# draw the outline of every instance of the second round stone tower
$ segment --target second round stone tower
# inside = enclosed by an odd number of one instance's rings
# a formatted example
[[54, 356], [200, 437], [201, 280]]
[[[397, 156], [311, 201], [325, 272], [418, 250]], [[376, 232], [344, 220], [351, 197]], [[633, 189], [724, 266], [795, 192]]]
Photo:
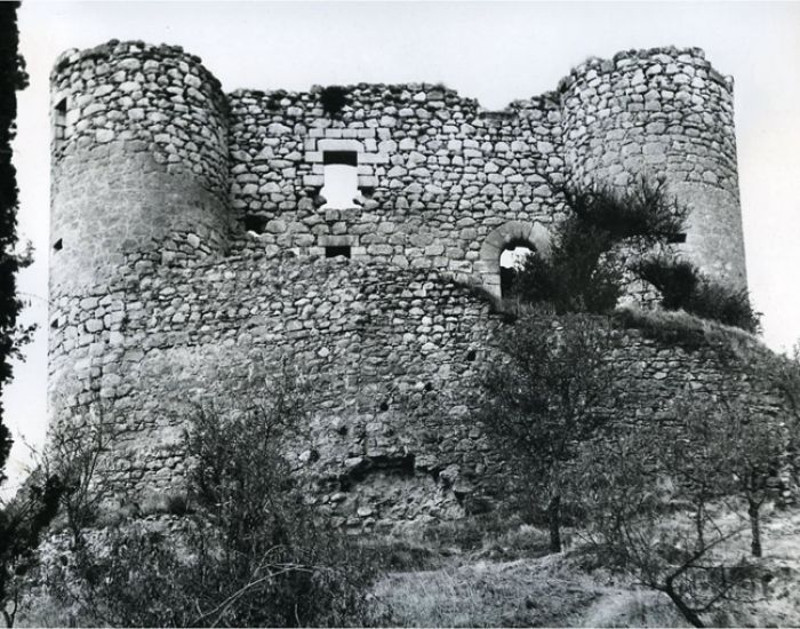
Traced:
[[746, 288], [746, 271], [739, 196], [733, 111], [733, 79], [714, 71], [701, 49], [660, 48], [649, 50], [620, 52], [612, 60], [592, 59], [577, 67], [562, 82], [561, 91], [564, 150], [567, 168], [578, 186], [601, 182], [622, 187], [631, 184], [636, 176], [644, 176], [652, 182], [663, 177], [670, 193], [689, 208], [686, 239], [679, 249], [708, 275], [736, 289]]

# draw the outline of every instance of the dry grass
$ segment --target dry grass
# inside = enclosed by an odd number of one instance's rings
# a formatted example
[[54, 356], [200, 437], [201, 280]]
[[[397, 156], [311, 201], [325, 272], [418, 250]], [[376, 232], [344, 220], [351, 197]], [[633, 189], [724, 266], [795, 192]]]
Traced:
[[376, 616], [388, 625], [438, 627], [551, 626], [561, 624], [560, 620], [576, 610], [590, 606], [598, 597], [603, 587], [594, 585], [585, 575], [561, 570], [560, 555], [541, 559], [522, 559], [510, 562], [490, 562], [482, 560], [474, 564], [431, 571], [395, 573], [382, 580], [374, 589]]
[[671, 346], [679, 346], [691, 352], [704, 347], [713, 347], [739, 359], [746, 360], [763, 357], [769, 351], [758, 337], [739, 328], [725, 325], [715, 321], [701, 318], [681, 310], [669, 311], [659, 309], [647, 310], [632, 306], [626, 306], [617, 309], [613, 315], [618, 324], [625, 328], [640, 330], [644, 336]]
[[643, 590], [629, 590], [609, 593], [598, 600], [596, 604], [581, 614], [572, 623], [568, 618], [565, 625], [580, 627], [686, 627], [690, 626], [680, 615], [666, 596], [658, 592]]
[[[519, 524], [505, 533], [484, 538], [479, 547], [466, 553], [453, 552], [439, 560], [442, 564], [436, 569], [406, 570], [388, 573], [372, 590], [372, 624], [385, 626], [428, 627], [568, 626], [573, 627], [682, 627], [689, 626], [664, 594], [645, 589], [625, 577], [610, 574], [603, 569], [586, 572], [583, 549], [578, 545], [563, 554], [541, 556], [539, 544], [546, 539], [545, 531]], [[764, 558], [758, 562], [766, 579], [755, 585], [748, 602], [731, 602], [704, 619], [712, 626], [800, 626], [800, 509], [768, 512], [764, 527]], [[746, 530], [721, 551], [725, 563], [734, 563], [749, 553], [749, 536]], [[498, 549], [504, 549], [498, 555], [519, 556], [513, 560], [492, 560]], [[435, 555], [435, 544], [428, 548]]]

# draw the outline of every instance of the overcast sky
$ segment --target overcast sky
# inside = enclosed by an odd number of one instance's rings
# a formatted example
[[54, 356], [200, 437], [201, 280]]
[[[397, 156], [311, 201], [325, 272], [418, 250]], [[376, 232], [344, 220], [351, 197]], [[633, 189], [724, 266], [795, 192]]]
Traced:
[[307, 90], [312, 84], [342, 84], [362, 82], [441, 82], [492, 109], [554, 89], [562, 76], [589, 56], [609, 57], [621, 50], [669, 45], [702, 47], [717, 71], [734, 76], [739, 169], [749, 284], [756, 309], [764, 313], [764, 341], [776, 350], [789, 348], [800, 336], [800, 296], [794, 275], [800, 271], [800, 198], [796, 190], [800, 175], [800, 3], [744, 2], [632, 2], [388, 2], [50, 2], [26, 0], [19, 13], [22, 47], [31, 77], [30, 87], [19, 96], [18, 137], [14, 148], [21, 192], [19, 232], [36, 246], [36, 263], [22, 274], [20, 289], [32, 302], [25, 318], [41, 326], [35, 342], [26, 348], [27, 362], [16, 367], [16, 380], [5, 394], [6, 417], [17, 440], [9, 472], [16, 475], [25, 456], [21, 438], [40, 444], [45, 431], [49, 161], [48, 75], [57, 55], [67, 48], [88, 48], [112, 39], [134, 39], [179, 45], [199, 56], [228, 92], [240, 88]]

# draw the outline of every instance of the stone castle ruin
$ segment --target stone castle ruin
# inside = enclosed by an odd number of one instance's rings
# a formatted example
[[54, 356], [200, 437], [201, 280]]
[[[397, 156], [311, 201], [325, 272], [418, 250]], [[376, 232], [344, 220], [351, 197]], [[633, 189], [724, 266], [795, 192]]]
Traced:
[[[501, 466], [479, 429], [468, 421], [460, 393], [484, 353], [487, 335], [498, 319], [481, 293], [502, 297], [502, 252], [522, 245], [545, 255], [553, 226], [565, 217], [564, 204], [550, 183], [626, 185], [639, 175], [665, 179], [671, 192], [691, 208], [687, 233], [675, 246], [706, 273], [738, 289], [746, 285], [733, 120], [732, 79], [716, 72], [699, 49], [664, 48], [623, 52], [609, 60], [589, 59], [562, 80], [555, 91], [491, 112], [440, 84], [356, 85], [298, 92], [242, 90], [227, 94], [196, 57], [176, 47], [113, 41], [90, 50], [64, 52], [52, 72], [52, 172], [49, 401], [53, 424], [76, 416], [99, 399], [123, 430], [110, 461], [113, 478], [136, 496], [172, 491], [186, 464], [174, 447], [184, 426], [175, 404], [209, 395], [219, 384], [246, 397], [247, 387], [288, 357], [316, 386], [308, 434], [289, 459], [314, 482], [313, 500], [342, 526], [372, 528], [464, 514]], [[630, 364], [632, 386], [645, 388], [657, 401], [687, 388], [712, 393], [726, 386], [743, 386], [736, 367], [720, 366], [711, 353], [666, 350], [632, 333], [622, 360]], [[427, 416], [424, 409], [432, 398], [446, 402], [448, 421]]]

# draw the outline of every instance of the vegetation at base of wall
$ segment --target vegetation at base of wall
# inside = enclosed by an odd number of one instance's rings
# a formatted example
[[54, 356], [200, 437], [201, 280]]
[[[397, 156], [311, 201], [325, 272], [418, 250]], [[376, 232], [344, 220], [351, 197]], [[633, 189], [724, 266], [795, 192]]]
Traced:
[[[672, 421], [620, 428], [602, 446], [584, 454], [581, 498], [590, 521], [585, 537], [596, 552], [599, 564], [613, 571], [625, 573], [644, 586], [667, 595], [686, 621], [699, 628], [707, 625], [709, 615], [738, 603], [753, 602], [759, 597], [752, 589], [766, 572], [758, 560], [761, 552], [761, 532], [759, 511], [769, 496], [769, 480], [779, 465], [779, 452], [784, 443], [777, 420], [762, 415], [731, 423], [733, 402], [717, 409], [690, 397], [687, 404], [677, 404]], [[751, 557], [729, 550], [746, 547], [748, 530], [753, 532], [749, 541]], [[751, 431], [758, 431], [760, 446], [749, 449], [749, 438], [755, 437]], [[740, 430], [746, 423], [750, 430]]]
[[4, 620], [7, 627], [13, 626], [26, 588], [24, 580], [37, 564], [37, 552], [40, 540], [57, 513], [64, 487], [58, 476], [42, 474], [41, 470], [29, 477], [26, 485], [0, 512], [0, 603]]
[[[200, 403], [191, 414], [182, 448], [195, 464], [189, 480], [189, 498], [183, 526], [171, 531], [154, 529], [141, 521], [123, 521], [104, 528], [87, 527], [86, 509], [65, 509], [68, 522], [69, 542], [62, 561], [43, 566], [40, 579], [47, 594], [60, 611], [59, 624], [122, 626], [340, 626], [359, 624], [373, 570], [366, 555], [348, 540], [316, 521], [278, 448], [283, 435], [304, 417], [306, 400], [293, 385], [279, 381], [246, 407], [229, 399]], [[103, 494], [103, 466], [83, 464], [83, 453], [76, 450], [77, 464], [60, 457], [61, 469], [74, 474], [72, 495]], [[81, 504], [89, 509], [98, 503], [87, 499]]]
[[[523, 522], [520, 514], [505, 510], [429, 526], [415, 534], [357, 547], [318, 528], [300, 499], [275, 446], [277, 437], [296, 424], [304, 409], [302, 390], [287, 391], [279, 386], [262, 400], [244, 407], [224, 401], [196, 407], [186, 439], [199, 464], [182, 524], [170, 529], [157, 522], [129, 521], [102, 530], [87, 530], [83, 543], [51, 559], [55, 569], [46, 585], [51, 604], [35, 601], [43, 616], [28, 616], [38, 624], [83, 624], [164, 626], [232, 624], [423, 626], [595, 625], [601, 623], [659, 626], [723, 624], [759, 623], [757, 619], [798, 618], [764, 615], [762, 582], [781, 593], [793, 585], [776, 565], [775, 512], [767, 519], [774, 497], [772, 460], [787, 448], [783, 439], [796, 433], [792, 417], [754, 416], [752, 423], [733, 397], [712, 405], [690, 396], [662, 422], [647, 422], [635, 428], [603, 423], [603, 431], [574, 442], [575, 455], [562, 462], [570, 491], [562, 495], [581, 516], [562, 538], [561, 552], [552, 554], [550, 528]], [[553, 349], [571, 354], [568, 328], [572, 323], [605, 319], [578, 314], [557, 319], [540, 317]], [[751, 499], [758, 504], [758, 529], [768, 558], [760, 560], [752, 539]], [[785, 387], [798, 387], [797, 370], [787, 369], [768, 374], [770, 379], [784, 375]], [[580, 405], [592, 398], [573, 386], [569, 392]], [[264, 498], [270, 500], [268, 513], [279, 517], [264, 518]], [[517, 325], [536, 325], [522, 317]], [[756, 481], [742, 486], [738, 478]]]
[[[485, 399], [478, 416], [495, 447], [524, 479], [516, 491], [536, 495], [540, 501], [560, 497], [559, 509], [577, 514], [578, 532], [600, 567], [622, 574], [668, 598], [686, 622], [702, 628], [717, 611], [754, 599], [752, 587], [765, 574], [758, 560], [762, 553], [763, 508], [780, 496], [780, 472], [799, 463], [789, 455], [795, 445], [798, 413], [757, 409], [735, 392], [719, 392], [714, 402], [686, 393], [679, 402], [660, 408], [658, 421], [640, 423], [624, 415], [631, 401], [615, 404], [613, 369], [615, 363], [604, 339], [609, 339], [608, 318], [597, 315], [556, 315], [532, 311], [520, 313], [513, 327], [501, 330], [480, 382]], [[664, 319], [674, 320], [679, 340], [699, 346], [720, 345], [730, 356], [746, 360], [750, 378], [773, 388], [779, 380], [788, 388], [798, 387], [792, 380], [774, 372], [773, 364], [756, 360], [755, 339], [745, 332], [711, 323], [685, 313], [624, 311], [629, 322], [651, 322], [653, 329], [665, 332]], [[750, 559], [732, 555], [724, 549], [742, 546], [749, 533]], [[595, 421], [606, 407], [614, 409], [607, 421]], [[562, 545], [553, 543], [553, 525], [551, 520], [551, 551], [558, 552]]]
[[576, 312], [605, 313], [612, 311], [623, 291], [623, 282], [629, 259], [653, 247], [671, 242], [683, 232], [687, 211], [668, 195], [663, 180], [653, 184], [641, 178], [629, 189], [621, 193], [607, 185], [584, 189], [560, 187], [569, 215], [557, 228], [549, 256], [529, 255], [512, 283], [512, 296], [526, 302], [550, 304], [557, 313]]
[[697, 316], [740, 328], [753, 333], [760, 332], [760, 315], [753, 310], [746, 289], [737, 291], [720, 284], [703, 275], [697, 267], [688, 261], [677, 260], [663, 256], [657, 256], [642, 261], [633, 266], [636, 275], [656, 287], [661, 295], [660, 305], [667, 310], [675, 310], [682, 309]]
[[[484, 555], [471, 556], [450, 555], [439, 558], [439, 566], [394, 570], [380, 578], [372, 590], [370, 626], [506, 627], [511, 626], [598, 627], [691, 627], [666, 594], [643, 586], [627, 572], [607, 569], [600, 565], [592, 545], [577, 534], [564, 552], [545, 556], [526, 555], [524, 548], [515, 549], [506, 542], [529, 528], [511, 520], [504, 542], [513, 561], [491, 561]], [[765, 559], [747, 560], [761, 566], [759, 579], [739, 581], [740, 591], [701, 614], [701, 620], [709, 626], [728, 627], [766, 626], [797, 626], [800, 621], [800, 610], [796, 603], [800, 562], [797, 556], [796, 547], [800, 526], [800, 509], [791, 508], [771, 511], [765, 522], [765, 531], [768, 542]], [[727, 545], [716, 547], [715, 561], [734, 566], [749, 552], [746, 532], [731, 539]], [[535, 530], [534, 535], [546, 541], [546, 530]], [[435, 556], [437, 548], [431, 544], [425, 550]], [[492, 545], [489, 534], [485, 544]], [[522, 538], [526, 545], [530, 534]]]

